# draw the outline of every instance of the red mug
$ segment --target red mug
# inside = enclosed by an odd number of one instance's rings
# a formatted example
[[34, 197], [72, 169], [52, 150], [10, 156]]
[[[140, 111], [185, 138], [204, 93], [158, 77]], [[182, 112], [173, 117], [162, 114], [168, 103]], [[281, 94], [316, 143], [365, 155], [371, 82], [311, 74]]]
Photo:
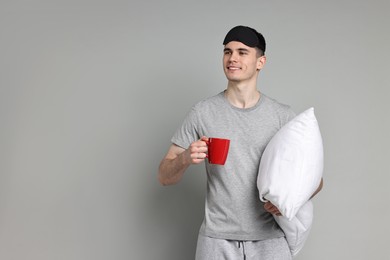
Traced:
[[217, 138], [209, 138], [209, 139], [206, 143], [208, 147], [208, 153], [207, 157], [209, 161], [210, 164], [215, 164], [224, 165], [226, 161], [229, 149], [230, 144], [230, 140], [229, 139]]

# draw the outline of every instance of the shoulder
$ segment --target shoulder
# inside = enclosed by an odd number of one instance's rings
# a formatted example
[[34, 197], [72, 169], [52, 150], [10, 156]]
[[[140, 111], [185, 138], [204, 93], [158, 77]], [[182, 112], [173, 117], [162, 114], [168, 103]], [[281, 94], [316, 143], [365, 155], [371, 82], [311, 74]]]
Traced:
[[291, 106], [288, 105], [280, 102], [275, 99], [268, 96], [262, 93], [263, 97], [263, 102], [265, 109], [267, 109], [269, 113], [274, 114], [274, 116], [278, 117], [280, 121], [280, 124], [283, 125], [289, 121], [296, 116], [295, 112], [292, 110]]
[[193, 104], [192, 110], [200, 111], [205, 110], [207, 110], [213, 107], [219, 106], [223, 104], [223, 92], [222, 92], [210, 97], [208, 97], [198, 102], [194, 105]]
[[266, 105], [273, 107], [272, 108], [277, 110], [278, 111], [282, 111], [280, 112], [286, 111], [291, 109], [289, 105], [282, 103], [273, 98], [270, 97], [265, 94], [262, 93], [263, 101]]

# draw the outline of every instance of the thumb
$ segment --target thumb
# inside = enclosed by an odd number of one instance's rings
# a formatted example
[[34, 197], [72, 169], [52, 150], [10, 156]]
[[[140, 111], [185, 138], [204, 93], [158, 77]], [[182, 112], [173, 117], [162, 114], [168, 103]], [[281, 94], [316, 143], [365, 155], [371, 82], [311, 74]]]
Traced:
[[200, 140], [203, 141], [207, 142], [209, 139], [208, 137], [204, 136], [202, 136]]

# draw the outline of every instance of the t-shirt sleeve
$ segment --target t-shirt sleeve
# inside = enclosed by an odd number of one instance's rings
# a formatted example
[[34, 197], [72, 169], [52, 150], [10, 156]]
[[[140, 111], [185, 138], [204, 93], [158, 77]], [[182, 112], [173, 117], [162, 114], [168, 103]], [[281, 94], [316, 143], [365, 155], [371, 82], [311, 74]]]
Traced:
[[287, 113], [287, 119], [286, 124], [292, 120], [293, 118], [297, 116], [297, 114], [289, 107], [288, 106]]
[[290, 106], [287, 106], [284, 116], [284, 121], [282, 122], [282, 126], [289, 122], [290, 121], [294, 118], [296, 117], [296, 113], [292, 110]]
[[197, 112], [194, 106], [187, 115], [183, 123], [176, 131], [171, 140], [172, 143], [177, 145], [185, 149], [187, 149], [191, 143], [199, 139], [200, 139], [199, 132], [197, 129], [198, 126], [197, 121], [198, 123]]

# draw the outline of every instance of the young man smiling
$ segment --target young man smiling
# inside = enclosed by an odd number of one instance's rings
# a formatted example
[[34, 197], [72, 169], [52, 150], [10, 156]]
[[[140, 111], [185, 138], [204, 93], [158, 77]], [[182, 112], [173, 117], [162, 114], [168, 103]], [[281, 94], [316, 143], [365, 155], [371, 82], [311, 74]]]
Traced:
[[256, 104], [260, 97], [260, 93], [257, 89], [257, 77], [260, 71], [264, 66], [266, 59], [261, 50], [256, 50], [256, 48], [246, 46], [246, 45], [238, 41], [230, 41], [225, 45], [223, 59], [224, 72], [228, 80], [228, 86], [225, 94], [229, 101], [235, 106], [239, 108], [244, 108], [251, 107]]
[[279, 210], [269, 202], [264, 204], [259, 199], [256, 183], [259, 164], [263, 152], [266, 146], [275, 133], [286, 123], [295, 116], [294, 112], [288, 107], [266, 96], [257, 89], [257, 81], [259, 73], [266, 63], [265, 51], [266, 45], [264, 37], [254, 29], [244, 26], [236, 26], [228, 32], [224, 40], [223, 63], [224, 72], [228, 81], [226, 90], [212, 97], [206, 99], [193, 106], [183, 123], [178, 129], [171, 140], [172, 144], [160, 165], [158, 177], [161, 184], [166, 185], [179, 183], [189, 165], [203, 163], [207, 155], [207, 143], [208, 137], [218, 137], [231, 139], [229, 154], [224, 166], [206, 163], [207, 183], [207, 190], [205, 208], [205, 216], [199, 232], [196, 254], [196, 260], [222, 259], [227, 260], [243, 259], [286, 260], [291, 259], [291, 254], [283, 232], [276, 223], [272, 214], [280, 215]]

